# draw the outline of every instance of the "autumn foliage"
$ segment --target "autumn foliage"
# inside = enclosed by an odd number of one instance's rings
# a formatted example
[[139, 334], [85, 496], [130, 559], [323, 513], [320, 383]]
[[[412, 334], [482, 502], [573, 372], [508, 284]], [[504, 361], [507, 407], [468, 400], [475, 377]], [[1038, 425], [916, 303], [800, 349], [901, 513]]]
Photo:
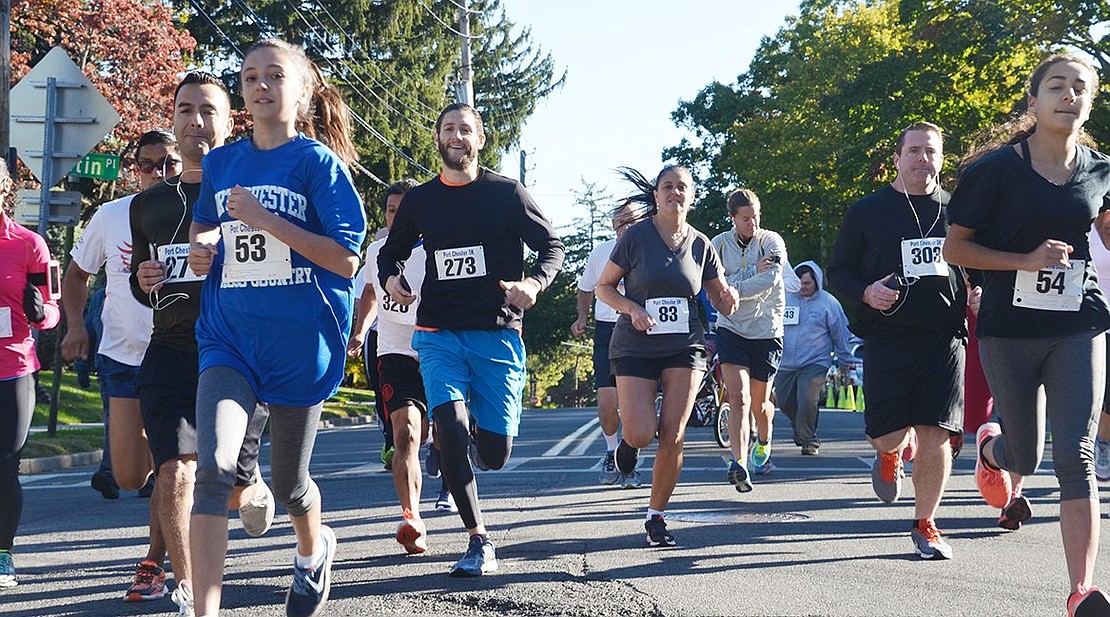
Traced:
[[117, 152], [148, 130], [171, 127], [173, 93], [196, 42], [184, 28], [179, 29], [169, 8], [156, 0], [14, 0], [11, 10], [12, 38], [12, 80], [14, 85], [53, 47], [61, 45], [123, 118], [109, 139], [108, 149]]

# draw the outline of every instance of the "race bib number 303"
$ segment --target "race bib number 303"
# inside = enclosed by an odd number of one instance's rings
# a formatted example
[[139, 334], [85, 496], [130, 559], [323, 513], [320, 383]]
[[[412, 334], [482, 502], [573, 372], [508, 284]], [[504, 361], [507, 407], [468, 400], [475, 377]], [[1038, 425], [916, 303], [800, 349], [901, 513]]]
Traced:
[[1037, 271], [1016, 271], [1013, 300], [1014, 306], [1039, 310], [1074, 312], [1080, 310], [1083, 299], [1083, 283], [1085, 268], [1085, 260], [1069, 260], [1069, 268], [1055, 266]]
[[173, 244], [158, 246], [156, 255], [157, 259], [166, 265], [166, 276], [164, 283], [169, 284], [202, 281], [204, 277], [196, 275], [186, 263], [190, 248], [188, 243]]
[[903, 275], [908, 278], [918, 278], [928, 276], [948, 276], [948, 266], [942, 256], [943, 238], [930, 237], [921, 239], [909, 239], [901, 241], [901, 248], [903, 268]]
[[267, 231], [256, 229], [239, 221], [222, 222], [221, 229], [225, 250], [222, 282], [244, 282], [270, 280], [286, 280], [292, 277], [290, 248]]
[[680, 333], [684, 334], [689, 333], [689, 304], [686, 298], [676, 297], [652, 298], [647, 300], [645, 304], [645, 310], [657, 324], [646, 332], [651, 335]]
[[438, 280], [454, 280], [484, 277], [487, 273], [483, 246], [476, 246], [437, 250], [434, 254]]

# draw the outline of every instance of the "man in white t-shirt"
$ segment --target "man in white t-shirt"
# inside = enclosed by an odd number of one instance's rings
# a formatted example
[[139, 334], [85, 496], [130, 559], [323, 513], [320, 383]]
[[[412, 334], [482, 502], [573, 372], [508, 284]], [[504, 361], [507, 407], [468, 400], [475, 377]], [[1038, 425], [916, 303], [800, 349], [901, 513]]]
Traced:
[[[119, 488], [139, 489], [151, 480], [152, 460], [143, 427], [136, 386], [139, 371], [152, 331], [152, 312], [133, 298], [129, 283], [132, 249], [129, 219], [130, 204], [134, 194], [101, 205], [87, 224], [81, 237], [71, 252], [72, 259], [63, 276], [63, 302], [68, 328], [61, 347], [65, 360], [84, 359], [95, 352], [99, 380], [109, 399], [104, 417], [105, 431], [104, 458], [111, 463], [92, 477], [92, 485], [107, 498], [118, 498]], [[135, 163], [141, 190], [181, 173], [181, 160], [174, 135], [168, 131], [156, 130], [143, 134], [136, 145]], [[165, 557], [166, 547], [154, 508], [157, 500], [151, 499], [150, 548], [125, 596], [125, 601], [142, 601], [162, 598], [165, 593], [165, 574], [161, 567]], [[91, 350], [82, 315], [89, 293], [87, 280], [101, 268], [105, 268], [107, 280], [102, 315], [103, 333], [97, 350]]]
[[[606, 454], [600, 463], [600, 483], [604, 485], [620, 485], [624, 488], [638, 488], [641, 484], [638, 471], [634, 470], [628, 474], [621, 474], [615, 466], [615, 451], [620, 441], [617, 389], [609, 367], [609, 342], [619, 314], [608, 305], [594, 299], [594, 287], [612, 252], [616, 239], [611, 239], [597, 245], [591, 252], [586, 266], [578, 282], [579, 290], [577, 297], [577, 319], [571, 326], [571, 333], [580, 339], [585, 333], [590, 303], [594, 303], [595, 322], [593, 364], [598, 403], [598, 417], [606, 445]], [[635, 210], [626, 203], [615, 211], [611, 222], [618, 239], [629, 226], [637, 221]]]

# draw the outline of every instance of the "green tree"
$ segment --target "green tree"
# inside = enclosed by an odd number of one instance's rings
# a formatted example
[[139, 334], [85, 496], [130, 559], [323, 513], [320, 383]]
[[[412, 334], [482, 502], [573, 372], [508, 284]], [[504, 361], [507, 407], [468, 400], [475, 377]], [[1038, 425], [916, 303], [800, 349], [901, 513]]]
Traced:
[[879, 1], [807, 0], [774, 38], [764, 38], [748, 70], [732, 85], [712, 83], [672, 113], [675, 123], [692, 131], [694, 138], [665, 153], [693, 166], [700, 177], [703, 197], [693, 219], [703, 230], [726, 228], [722, 199], [726, 191], [736, 186], [749, 187], [762, 196], [765, 226], [784, 233], [794, 261], [811, 258], [826, 262], [846, 206], [893, 178], [890, 159], [895, 135], [909, 123], [925, 119], [940, 124], [949, 136], [946, 148], [950, 164], [963, 155], [967, 138], [1014, 112], [1027, 74], [1048, 50], [1066, 41], [1065, 36], [1106, 21], [1106, 3], [1063, 3], [1094, 8], [1056, 31], [1033, 27], [1023, 19], [1024, 10], [1061, 3], [1024, 1]]
[[566, 248], [566, 255], [562, 271], [534, 308], [528, 311], [525, 318], [524, 338], [528, 349], [528, 367], [531, 383], [531, 395], [545, 401], [549, 390], [560, 384], [578, 382], [578, 388], [571, 387], [559, 390], [571, 393], [568, 400], [558, 400], [559, 404], [572, 404], [586, 392], [592, 396], [592, 369], [590, 340], [575, 339], [570, 333], [570, 326], [576, 317], [577, 283], [595, 245], [614, 236], [608, 217], [613, 199], [594, 183], [583, 180], [583, 188], [576, 192], [576, 204], [587, 206], [588, 219], [576, 219], [566, 228], [559, 231]]
[[[277, 36], [302, 45], [330, 79], [339, 86], [356, 116], [354, 127], [363, 167], [386, 183], [409, 176], [424, 181], [439, 169], [439, 157], [432, 140], [435, 120], [440, 110], [454, 100], [454, 83], [460, 70], [457, 4], [450, 0], [335, 0], [324, 3], [302, 3], [285, 0], [238, 0], [228, 3], [203, 0], [178, 3], [191, 13], [187, 25], [198, 42], [197, 61], [223, 75], [233, 90], [237, 88], [238, 55], [262, 37]], [[498, 168], [501, 156], [519, 141], [521, 128], [537, 103], [563, 84], [551, 56], [533, 43], [529, 29], [520, 29], [508, 17], [498, 0], [477, 0], [471, 3], [471, 41], [476, 106], [485, 118], [487, 146], [482, 155], [483, 166]], [[369, 193], [374, 193], [373, 182], [365, 174], [355, 180]], [[372, 219], [382, 218], [376, 206], [368, 211]]]

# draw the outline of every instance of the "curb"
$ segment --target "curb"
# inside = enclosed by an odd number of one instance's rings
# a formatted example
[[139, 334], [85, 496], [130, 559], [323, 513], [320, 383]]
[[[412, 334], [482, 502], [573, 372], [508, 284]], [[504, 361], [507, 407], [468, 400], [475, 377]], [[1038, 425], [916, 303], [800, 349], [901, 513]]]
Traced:
[[[22, 459], [20, 465], [20, 475], [32, 475], [52, 472], [71, 468], [98, 465], [102, 460], [103, 454], [101, 450], [89, 452], [82, 452], [56, 456]], [[321, 420], [318, 425], [318, 430], [347, 426], [375, 424], [377, 420], [375, 415], [366, 415], [326, 420]]]
[[96, 465], [100, 463], [103, 455], [102, 451], [96, 451], [75, 453], [57, 456], [23, 459], [20, 464], [20, 474], [25, 475], [32, 475], [56, 471], [69, 468]]

